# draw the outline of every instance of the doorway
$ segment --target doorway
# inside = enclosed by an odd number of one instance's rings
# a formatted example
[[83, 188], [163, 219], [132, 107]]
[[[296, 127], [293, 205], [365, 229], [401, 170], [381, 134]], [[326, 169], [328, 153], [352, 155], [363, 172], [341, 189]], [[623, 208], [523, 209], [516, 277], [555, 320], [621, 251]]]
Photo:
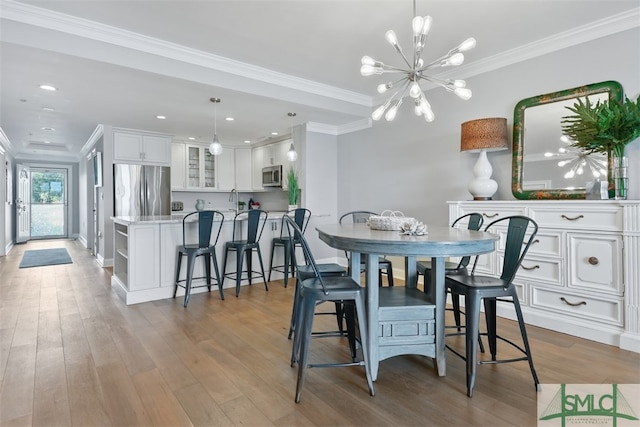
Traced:
[[66, 238], [68, 234], [67, 224], [68, 192], [68, 169], [63, 169], [28, 167], [21, 164], [18, 169], [19, 173], [19, 179], [17, 207], [19, 218], [19, 235], [18, 241], [25, 241], [31, 239]]

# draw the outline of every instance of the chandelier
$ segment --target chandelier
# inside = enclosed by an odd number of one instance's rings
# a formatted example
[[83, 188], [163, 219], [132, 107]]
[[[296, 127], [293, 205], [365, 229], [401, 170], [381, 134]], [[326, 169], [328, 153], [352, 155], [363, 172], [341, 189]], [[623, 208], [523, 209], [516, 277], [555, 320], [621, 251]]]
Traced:
[[427, 122], [433, 121], [435, 116], [421, 86], [421, 81], [427, 81], [454, 93], [463, 100], [471, 99], [472, 91], [466, 87], [466, 81], [460, 80], [442, 79], [427, 75], [427, 71], [438, 67], [459, 66], [465, 61], [463, 53], [475, 47], [477, 41], [473, 38], [469, 38], [439, 58], [426, 64], [421, 57], [433, 19], [429, 16], [416, 16], [416, 6], [414, 0], [413, 5], [413, 13], [414, 17], [412, 21], [413, 35], [413, 56], [411, 60], [406, 57], [398, 42], [395, 32], [392, 30], [386, 31], [385, 38], [401, 56], [406, 66], [398, 67], [385, 64], [368, 56], [362, 56], [360, 72], [362, 76], [380, 75], [390, 73], [402, 74], [400, 79], [381, 84], [377, 86], [378, 93], [382, 94], [395, 89], [394, 93], [381, 105], [372, 112], [372, 120], [379, 120], [384, 114], [386, 121], [392, 121], [395, 117], [399, 108], [407, 94], [412, 98], [415, 105], [414, 111], [417, 116], [423, 116]]
[[[606, 170], [607, 164], [606, 156], [594, 153], [588, 154], [578, 148], [569, 145], [565, 147], [560, 147], [556, 153], [550, 152], [545, 152], [544, 156], [548, 158], [557, 157], [561, 159], [557, 162], [557, 166], [563, 168], [565, 167], [569, 170], [563, 175], [565, 179], [570, 179], [575, 177], [576, 175], [581, 176], [587, 170], [590, 172], [594, 179], [598, 179], [602, 177], [606, 178], [607, 172]], [[565, 134], [559, 139], [566, 144], [571, 144], [571, 141]]]
[[219, 141], [217, 134], [217, 112], [216, 105], [222, 101], [218, 98], [210, 98], [210, 100], [214, 105], [214, 134], [212, 142], [209, 146], [209, 150], [210, 154], [217, 156], [223, 154], [223, 148]]

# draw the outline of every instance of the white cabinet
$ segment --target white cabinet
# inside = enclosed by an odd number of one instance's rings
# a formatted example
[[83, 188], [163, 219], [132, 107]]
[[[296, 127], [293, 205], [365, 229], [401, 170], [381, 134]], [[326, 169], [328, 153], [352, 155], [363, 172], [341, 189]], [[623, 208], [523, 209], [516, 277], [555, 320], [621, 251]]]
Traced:
[[113, 135], [114, 139], [113, 144], [114, 149], [113, 156], [114, 163], [125, 163], [146, 164], [165, 165], [169, 166], [171, 163], [171, 137], [167, 135], [147, 133], [149, 132], [129, 130], [114, 130]]
[[218, 184], [217, 188], [222, 191], [229, 191], [235, 188], [235, 149], [230, 147], [224, 147], [223, 153], [217, 157], [218, 171]]
[[[253, 148], [252, 153], [253, 173], [252, 184], [253, 190], [258, 190], [263, 189], [262, 184], [262, 168], [265, 167], [275, 165], [282, 165], [283, 173], [285, 176], [290, 166], [290, 162], [287, 159], [286, 155], [289, 149], [291, 143], [290, 139]], [[283, 182], [283, 187], [286, 187], [286, 182]]]
[[191, 190], [216, 190], [216, 157], [209, 153], [208, 146], [191, 144], [186, 144], [186, 189]]
[[[640, 260], [640, 201], [612, 201], [556, 200], [552, 201], [489, 201], [449, 202], [450, 220], [471, 212], [481, 212], [485, 219], [484, 226], [498, 218], [511, 215], [527, 215], [537, 222], [539, 231], [517, 274], [515, 283], [522, 298], [523, 312], [527, 323], [640, 352]], [[497, 274], [502, 261], [505, 230], [501, 230], [497, 251], [480, 257], [478, 270], [484, 273]], [[499, 315], [513, 318], [513, 310], [499, 308]]]
[[150, 289], [158, 286], [160, 279], [160, 237], [158, 224], [136, 224], [126, 225], [114, 223], [114, 276], [127, 291], [132, 292]]
[[252, 150], [249, 148], [235, 148], [235, 188], [239, 191], [252, 191]]
[[184, 190], [186, 187], [186, 146], [182, 143], [171, 143], [171, 182], [172, 190]]

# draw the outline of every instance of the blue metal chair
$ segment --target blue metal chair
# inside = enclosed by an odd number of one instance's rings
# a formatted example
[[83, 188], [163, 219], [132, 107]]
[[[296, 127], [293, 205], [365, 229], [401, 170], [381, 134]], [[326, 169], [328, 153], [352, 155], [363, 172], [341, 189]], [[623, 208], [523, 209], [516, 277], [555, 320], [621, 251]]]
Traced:
[[[291, 237], [299, 241], [309, 265], [314, 274], [300, 283], [300, 291], [301, 305], [297, 315], [296, 325], [300, 328], [295, 333], [292, 351], [291, 366], [298, 364], [298, 377], [295, 398], [296, 403], [300, 402], [301, 392], [305, 378], [306, 369], [310, 367], [333, 367], [364, 366], [369, 392], [371, 396], [375, 395], [368, 355], [367, 327], [365, 313], [365, 300], [363, 288], [350, 277], [344, 276], [323, 277], [315, 261], [305, 238], [293, 219], [286, 215], [285, 220]], [[353, 307], [347, 311], [347, 328], [352, 351], [352, 360], [348, 362], [313, 364], [308, 363], [309, 350], [312, 338], [313, 323], [316, 306], [324, 302], [338, 302]], [[363, 360], [359, 361], [354, 359], [356, 315], [358, 328], [360, 329], [360, 341], [362, 346]], [[298, 279], [302, 272], [298, 269]]]
[[[342, 215], [339, 220], [340, 225], [350, 219], [354, 223], [366, 223], [370, 216], [377, 215], [375, 212], [365, 211], [352, 211]], [[379, 283], [382, 287], [382, 277], [383, 273], [387, 275], [388, 283], [390, 287], [394, 286], [393, 277], [392, 264], [390, 260], [382, 256], [383, 257], [379, 257]], [[364, 259], [360, 265], [360, 271], [364, 272], [366, 267]], [[349, 259], [349, 254], [345, 252], [347, 259]]]
[[[431, 296], [431, 260], [417, 260], [417, 271], [418, 275], [423, 275], [424, 281], [424, 292]], [[479, 213], [469, 213], [456, 219], [451, 226], [452, 228], [461, 223], [463, 219], [468, 219], [467, 230], [479, 230], [483, 222], [483, 216]], [[458, 263], [449, 261], [445, 262], [445, 274], [455, 274], [467, 269], [471, 256], [464, 256]], [[456, 327], [460, 330], [461, 320], [460, 298], [458, 294], [451, 294], [451, 296]], [[446, 290], [450, 293], [449, 289]]]
[[[177, 247], [176, 271], [174, 292], [173, 297], [175, 298], [179, 286], [185, 288], [184, 307], [187, 307], [190, 296], [191, 289], [201, 287], [207, 286], [210, 293], [211, 289], [211, 262], [213, 262], [217, 286], [218, 286], [221, 298], [224, 300], [223, 288], [221, 283], [215, 248], [217, 243], [224, 220], [224, 216], [221, 212], [210, 210], [190, 213], [183, 218], [182, 226], [183, 244]], [[196, 257], [204, 256], [205, 262], [205, 276], [194, 278], [193, 275]], [[198, 243], [187, 243], [187, 229], [193, 225], [197, 225], [197, 229]], [[183, 256], [187, 256], [187, 264], [186, 279], [180, 280], [180, 273]], [[191, 282], [195, 279], [201, 279], [206, 277], [206, 285], [193, 287]], [[215, 235], [213, 245], [211, 243], [212, 230]], [[217, 224], [214, 229], [214, 222]]]
[[[236, 280], [236, 297], [238, 297], [242, 279], [247, 279], [250, 286], [252, 283], [252, 279], [261, 277], [264, 282], [265, 288], [268, 292], [268, 287], [264, 270], [264, 266], [259, 243], [268, 215], [266, 211], [260, 210], [250, 210], [246, 212], [241, 212], [236, 215], [234, 219], [233, 234], [234, 240], [225, 243], [225, 250], [223, 262], [223, 271], [222, 278], [223, 284], [226, 277]], [[227, 273], [227, 258], [230, 251], [236, 253], [236, 271]], [[252, 267], [253, 253], [254, 249], [256, 251], [260, 265], [260, 271], [254, 271]], [[246, 228], [246, 238], [241, 240], [236, 240], [236, 232], [241, 230], [242, 228]], [[246, 270], [243, 270], [243, 261], [246, 256]]]
[[[280, 236], [272, 239], [271, 246], [271, 252], [269, 266], [268, 282], [271, 282], [271, 271], [278, 271], [284, 273], [284, 283], [285, 289], [288, 285], [289, 271], [294, 278], [295, 274], [295, 266], [293, 262], [295, 255], [295, 248], [299, 243], [290, 239], [284, 230], [284, 216], [281, 225]], [[311, 211], [304, 208], [297, 208], [286, 213], [287, 216], [293, 216], [294, 220], [303, 233], [306, 231], [311, 215]], [[283, 248], [284, 256], [284, 264], [274, 266], [273, 261], [276, 248]]]
[[[499, 277], [475, 274], [476, 260], [470, 274], [466, 269], [454, 274], [447, 275], [445, 281], [446, 286], [453, 293], [465, 296], [465, 332], [446, 335], [465, 335], [466, 349], [464, 356], [449, 346], [446, 347], [466, 361], [467, 395], [472, 398], [476, 375], [476, 368], [478, 364], [527, 361], [534, 381], [534, 386], [538, 388], [539, 382], [533, 363], [525, 325], [516, 289], [513, 281], [522, 261], [533, 241], [538, 229], [536, 222], [530, 218], [516, 215], [502, 218], [492, 222], [484, 230], [493, 231], [497, 227], [506, 225], [506, 235], [502, 271]], [[524, 348], [510, 340], [497, 334], [496, 325], [496, 301], [510, 302], [514, 305]], [[497, 360], [497, 338], [509, 344], [524, 354], [524, 357]], [[477, 338], [479, 334], [488, 336], [491, 360], [477, 362]], [[479, 330], [481, 300], [484, 304], [487, 332], [481, 334]]]

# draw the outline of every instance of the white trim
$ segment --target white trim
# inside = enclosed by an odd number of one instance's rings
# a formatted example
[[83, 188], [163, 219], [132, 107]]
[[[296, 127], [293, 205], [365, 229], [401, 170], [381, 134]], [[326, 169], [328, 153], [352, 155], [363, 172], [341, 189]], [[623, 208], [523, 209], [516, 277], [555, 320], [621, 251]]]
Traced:
[[104, 132], [104, 126], [100, 123], [94, 130], [93, 132], [81, 149], [78, 155], [78, 160], [82, 160], [83, 157], [88, 155], [88, 154], [95, 145], [99, 139], [103, 136]]

